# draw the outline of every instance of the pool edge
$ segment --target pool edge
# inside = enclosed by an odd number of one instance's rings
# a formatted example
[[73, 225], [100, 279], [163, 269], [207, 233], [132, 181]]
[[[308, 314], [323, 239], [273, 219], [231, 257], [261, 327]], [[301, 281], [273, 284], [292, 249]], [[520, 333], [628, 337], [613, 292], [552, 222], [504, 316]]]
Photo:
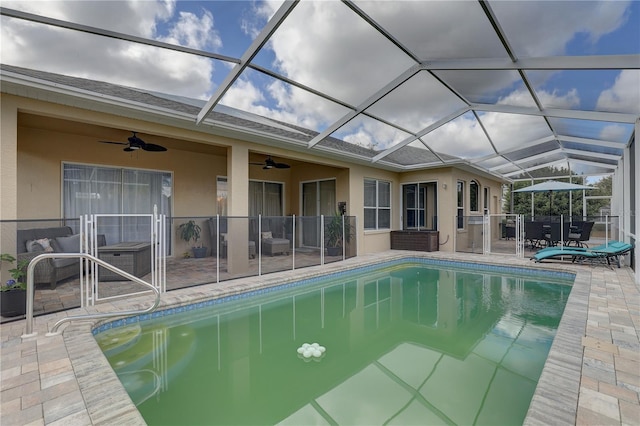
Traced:
[[[164, 296], [162, 307], [229, 294], [237, 294], [256, 287], [249, 280], [256, 281], [258, 286], [266, 286], [289, 279], [293, 276], [316, 276], [364, 265], [411, 257], [452, 260], [474, 263], [500, 265], [508, 264], [520, 267], [531, 267], [554, 271], [561, 271], [576, 274], [574, 285], [583, 283], [580, 298], [570, 297], [557, 336], [548, 355], [555, 360], [551, 363], [547, 362], [525, 420], [525, 424], [548, 424], [548, 413], [559, 405], [565, 405], [562, 419], [574, 425], [576, 421], [577, 397], [580, 386], [580, 366], [582, 362], [582, 346], [580, 341], [585, 332], [587, 312], [584, 305], [588, 300], [593, 271], [599, 268], [561, 264], [534, 265], [527, 260], [503, 255], [487, 256], [464, 254], [389, 251], [381, 254], [365, 255], [339, 263], [284, 272], [256, 278], [241, 279], [223, 283], [173, 291]], [[36, 329], [39, 334], [36, 338], [23, 339], [23, 346], [39, 346], [42, 340], [47, 345], [63, 344], [76, 377], [81, 398], [84, 402], [84, 407], [77, 407], [78, 413], [83, 410], [92, 424], [122, 423], [133, 424], [144, 424], [144, 422], [100, 350], [90, 330], [99, 322], [70, 324], [63, 331], [63, 336], [43, 337], [48, 327], [63, 316], [80, 313], [103, 311], [109, 307], [102, 305], [91, 309], [79, 309], [64, 313], [36, 318]], [[558, 376], [555, 372], [556, 364], [560, 367], [570, 366], [567, 381], [570, 395], [563, 394], [561, 400], [552, 400], [549, 392], [556, 392]], [[148, 306], [148, 298], [138, 297], [133, 299], [114, 302], [118, 309], [127, 309]], [[580, 333], [565, 321], [568, 308], [579, 309], [582, 305]], [[10, 346], [16, 345], [16, 333], [12, 326], [13, 337], [3, 339], [3, 352], [6, 347], [4, 343], [10, 339]], [[65, 419], [80, 416], [71, 413]], [[554, 423], [559, 423], [560, 418], [553, 417]], [[567, 342], [559, 343], [566, 338]]]

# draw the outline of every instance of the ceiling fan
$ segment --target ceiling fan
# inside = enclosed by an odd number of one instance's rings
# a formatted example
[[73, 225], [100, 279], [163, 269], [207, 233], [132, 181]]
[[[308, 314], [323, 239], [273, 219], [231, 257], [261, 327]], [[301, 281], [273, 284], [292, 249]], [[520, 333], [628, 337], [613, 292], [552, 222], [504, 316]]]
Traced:
[[259, 163], [255, 162], [252, 162], [249, 164], [254, 165], [262, 165], [265, 170], [276, 168], [281, 169], [291, 168], [289, 164], [276, 162], [273, 160], [271, 156], [267, 156], [267, 157], [264, 162]]
[[155, 144], [145, 142], [137, 136], [137, 132], [132, 131], [132, 136], [128, 137], [128, 142], [98, 141], [104, 143], [123, 145], [127, 145], [123, 150], [126, 152], [131, 152], [142, 149], [146, 151], [157, 152], [168, 151], [165, 147]]

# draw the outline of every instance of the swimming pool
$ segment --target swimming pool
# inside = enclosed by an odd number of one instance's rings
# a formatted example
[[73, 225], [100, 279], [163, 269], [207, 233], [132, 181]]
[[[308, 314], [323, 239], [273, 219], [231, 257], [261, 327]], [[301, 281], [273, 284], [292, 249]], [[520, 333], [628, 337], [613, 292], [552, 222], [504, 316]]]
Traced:
[[[522, 423], [570, 291], [571, 274], [550, 274], [522, 275], [523, 270], [491, 267], [453, 269], [454, 263], [398, 262], [329, 277], [258, 291], [246, 297], [239, 296], [200, 303], [139, 319], [111, 323], [95, 330], [95, 336], [148, 424], [306, 424], [320, 422], [339, 424], [417, 423]], [[327, 349], [319, 358], [298, 354], [297, 348], [316, 341]]]

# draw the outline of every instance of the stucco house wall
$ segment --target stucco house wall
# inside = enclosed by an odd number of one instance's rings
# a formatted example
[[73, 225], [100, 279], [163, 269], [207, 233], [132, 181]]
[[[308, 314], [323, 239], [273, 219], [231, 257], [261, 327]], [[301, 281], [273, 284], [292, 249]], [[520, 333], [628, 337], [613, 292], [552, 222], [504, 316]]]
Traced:
[[[358, 253], [374, 253], [390, 249], [391, 230], [401, 229], [401, 185], [405, 183], [437, 181], [439, 227], [441, 235], [441, 250], [453, 251], [453, 232], [455, 232], [456, 180], [477, 180], [482, 188], [489, 185], [492, 196], [500, 194], [499, 182], [456, 168], [450, 167], [401, 173], [343, 161], [318, 157], [306, 153], [193, 131], [168, 124], [154, 123], [76, 107], [2, 94], [2, 133], [1, 182], [3, 203], [0, 207], [3, 219], [38, 219], [62, 217], [62, 162], [165, 171], [173, 173], [173, 216], [212, 216], [216, 214], [216, 177], [225, 175], [229, 180], [229, 215], [244, 216], [248, 214], [247, 188], [249, 179], [284, 183], [285, 197], [284, 214], [301, 214], [301, 182], [333, 179], [336, 183], [336, 201], [347, 201], [347, 214], [357, 217]], [[363, 230], [364, 182], [366, 178], [389, 181], [391, 185], [391, 229], [387, 230]], [[169, 152], [159, 153], [142, 151], [131, 153], [123, 152], [121, 146], [99, 143], [99, 140], [125, 141], [128, 130], [134, 129], [144, 135], [147, 141], [167, 146]], [[265, 170], [247, 163], [263, 161], [267, 154], [293, 164], [291, 168]], [[176, 247], [175, 254], [183, 247]]]

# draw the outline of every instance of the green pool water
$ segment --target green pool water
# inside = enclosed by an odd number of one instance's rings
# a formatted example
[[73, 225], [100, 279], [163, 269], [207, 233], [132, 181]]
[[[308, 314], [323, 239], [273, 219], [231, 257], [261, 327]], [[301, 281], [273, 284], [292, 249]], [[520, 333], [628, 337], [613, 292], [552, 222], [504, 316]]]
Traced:
[[[95, 337], [148, 425], [197, 425], [276, 424], [295, 425], [458, 424], [515, 425], [523, 422], [571, 288], [568, 281], [553, 280], [541, 282], [539, 278], [436, 268], [415, 264], [407, 264], [290, 288], [152, 319], [98, 333]], [[319, 357], [297, 353], [303, 343], [317, 343], [327, 350]]]

